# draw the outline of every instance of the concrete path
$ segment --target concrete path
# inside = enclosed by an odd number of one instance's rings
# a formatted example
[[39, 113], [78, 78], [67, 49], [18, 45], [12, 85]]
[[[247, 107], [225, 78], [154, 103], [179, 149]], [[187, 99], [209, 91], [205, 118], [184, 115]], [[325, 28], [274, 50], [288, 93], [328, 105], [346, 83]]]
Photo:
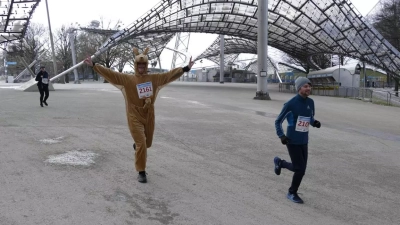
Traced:
[[400, 194], [400, 108], [382, 106], [355, 100], [329, 97], [313, 96], [316, 106], [316, 118], [322, 122], [322, 129], [310, 128], [309, 165], [299, 191], [306, 204], [298, 205], [286, 200], [286, 193], [291, 181], [292, 173], [284, 169], [279, 177], [273, 173], [273, 156], [279, 156], [289, 161], [286, 147], [281, 144], [275, 133], [274, 122], [283, 105], [293, 94], [279, 93], [276, 86], [270, 85], [271, 101], [252, 100], [256, 90], [256, 84], [219, 84], [178, 82], [165, 87], [160, 93], [156, 103], [156, 130], [153, 146], [148, 153], [148, 184], [141, 184], [136, 181], [137, 174], [134, 170], [132, 140], [127, 126], [123, 96], [116, 88], [109, 84], [94, 83], [55, 85], [56, 91], [50, 92], [49, 107], [39, 107], [39, 94], [14, 90], [12, 84], [0, 84], [0, 224], [10, 225], [49, 224], [56, 225], [169, 224], [224, 224], [228, 225], [293, 224], [316, 225], [341, 224], [400, 224], [399, 210]]

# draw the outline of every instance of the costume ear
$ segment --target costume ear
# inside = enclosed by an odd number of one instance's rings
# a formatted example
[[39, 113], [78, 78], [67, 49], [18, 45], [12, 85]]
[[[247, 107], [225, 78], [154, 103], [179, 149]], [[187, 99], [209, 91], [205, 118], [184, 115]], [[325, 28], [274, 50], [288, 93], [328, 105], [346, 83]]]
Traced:
[[139, 52], [137, 48], [133, 48], [133, 53], [134, 51], [135, 56], [139, 55]]
[[145, 55], [147, 55], [149, 51], [149, 48], [147, 46], [143, 53]]

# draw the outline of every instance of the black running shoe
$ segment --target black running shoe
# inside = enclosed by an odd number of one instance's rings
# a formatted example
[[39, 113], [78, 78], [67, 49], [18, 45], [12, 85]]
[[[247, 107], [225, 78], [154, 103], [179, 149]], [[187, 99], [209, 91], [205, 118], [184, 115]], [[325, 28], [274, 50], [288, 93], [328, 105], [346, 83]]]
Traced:
[[42, 102], [47, 106], [48, 106], [47, 102], [45, 101]]
[[141, 183], [147, 183], [147, 182], [146, 172], [145, 171], [141, 171], [140, 173], [139, 171], [138, 177], [138, 181]]
[[276, 175], [280, 175], [281, 171], [282, 161], [279, 157], [275, 157], [274, 160], [275, 168], [274, 166], [274, 171]]
[[302, 204], [304, 203], [302, 199], [299, 197], [297, 193], [290, 193], [290, 191], [287, 195], [287, 198], [293, 202], [296, 203]]

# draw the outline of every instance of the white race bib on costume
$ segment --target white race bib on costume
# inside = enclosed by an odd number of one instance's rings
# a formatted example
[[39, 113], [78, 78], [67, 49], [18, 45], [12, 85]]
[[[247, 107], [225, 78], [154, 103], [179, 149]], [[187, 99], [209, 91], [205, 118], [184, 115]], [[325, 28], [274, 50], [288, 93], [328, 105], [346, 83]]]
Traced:
[[48, 84], [49, 82], [48, 78], [42, 78], [42, 83], [44, 84]]
[[296, 127], [296, 129], [295, 130], [299, 132], [309, 132], [310, 118], [311, 117], [305, 117], [299, 116], [297, 120]]
[[137, 89], [138, 93], [140, 99], [151, 97], [153, 95], [153, 91], [152, 82], [145, 82], [147, 83], [142, 83], [137, 85]]

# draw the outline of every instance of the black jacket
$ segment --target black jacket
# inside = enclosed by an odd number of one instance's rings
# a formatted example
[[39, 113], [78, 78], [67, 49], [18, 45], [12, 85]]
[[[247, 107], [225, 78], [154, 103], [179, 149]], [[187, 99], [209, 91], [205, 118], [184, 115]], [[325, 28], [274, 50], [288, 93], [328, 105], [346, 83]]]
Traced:
[[48, 71], [40, 71], [37, 75], [35, 79], [35, 80], [39, 82], [37, 83], [38, 87], [40, 85], [49, 85], [47, 84], [43, 84], [42, 81], [42, 77], [44, 78], [48, 78], [49, 80], [49, 76], [47, 72]]

